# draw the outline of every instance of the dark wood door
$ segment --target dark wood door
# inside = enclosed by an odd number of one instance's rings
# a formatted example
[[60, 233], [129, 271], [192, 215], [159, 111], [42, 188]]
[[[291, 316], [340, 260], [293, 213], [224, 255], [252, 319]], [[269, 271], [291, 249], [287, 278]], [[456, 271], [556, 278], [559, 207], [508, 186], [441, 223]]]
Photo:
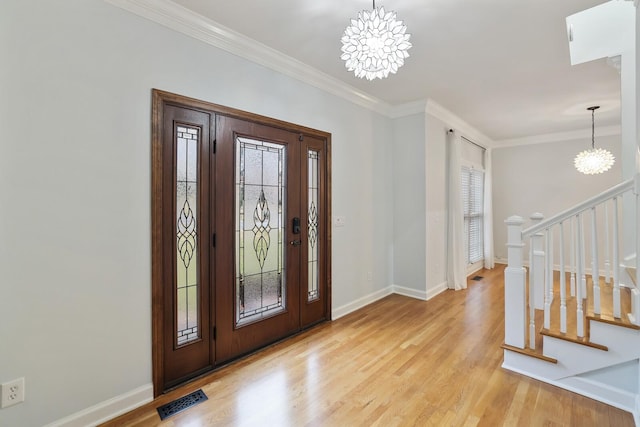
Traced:
[[154, 90], [152, 181], [153, 197], [152, 261], [154, 394], [158, 394], [229, 361], [330, 317], [330, 233], [329, 138], [327, 134], [287, 123]]
[[327, 304], [329, 297], [327, 283], [327, 261], [326, 256], [328, 249], [327, 231], [330, 221], [327, 211], [326, 197], [328, 181], [327, 172], [328, 154], [325, 140], [310, 136], [304, 136], [300, 138], [300, 161], [301, 205], [300, 210], [303, 220], [300, 260], [300, 327], [304, 328], [328, 318]]
[[163, 362], [164, 388], [169, 388], [212, 367], [211, 341], [210, 266], [210, 235], [209, 206], [211, 202], [209, 182], [211, 173], [210, 150], [212, 113], [171, 106], [165, 106], [163, 118], [162, 159], [161, 228], [163, 237], [161, 269], [162, 273]]
[[217, 204], [216, 215], [216, 263], [218, 267], [216, 277], [216, 362], [224, 362], [293, 333], [300, 328], [300, 287], [301, 227], [293, 222], [301, 217], [299, 145], [297, 134], [285, 130], [218, 115], [217, 127], [218, 131], [216, 155], [218, 166], [216, 181], [218, 192], [217, 197], [226, 202]]

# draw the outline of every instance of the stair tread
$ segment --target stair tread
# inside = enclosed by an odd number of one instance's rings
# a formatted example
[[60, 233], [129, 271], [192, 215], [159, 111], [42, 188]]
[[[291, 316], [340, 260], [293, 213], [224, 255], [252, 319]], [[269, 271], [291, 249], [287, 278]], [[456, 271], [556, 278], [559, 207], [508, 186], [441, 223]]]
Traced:
[[608, 347], [603, 345], [592, 342], [586, 337], [581, 338], [574, 334], [570, 334], [553, 331], [548, 330], [543, 328], [540, 332], [543, 335], [548, 336], [559, 339], [590, 347], [598, 349], [605, 351], [608, 351]]
[[587, 319], [592, 320], [623, 327], [636, 330], [640, 330], [640, 326], [635, 324], [631, 323], [629, 319], [624, 320], [619, 318], [614, 318], [613, 316], [604, 314], [598, 315], [594, 314], [587, 315]]
[[501, 348], [521, 354], [539, 359], [547, 362], [556, 364], [558, 363], [557, 359], [553, 358], [543, 355], [541, 349], [532, 350], [528, 348], [523, 349], [516, 347], [503, 343], [501, 346]]
[[[640, 326], [634, 325], [626, 315], [631, 311], [631, 293], [629, 288], [620, 287], [621, 305], [621, 318], [615, 318], [612, 311], [613, 287], [611, 283], [605, 283], [605, 278], [601, 277], [599, 282], [600, 286], [601, 314], [594, 314], [593, 305], [593, 288], [590, 276], [587, 277], [587, 298], [583, 300], [584, 324], [584, 337], [577, 337], [577, 299], [570, 296], [570, 274], [567, 272], [566, 283], [566, 291], [567, 333], [560, 332], [560, 273], [556, 271], [554, 275], [554, 298], [551, 305], [551, 315], [549, 328], [544, 328], [544, 311], [535, 309], [535, 326], [538, 331], [535, 342], [536, 346], [535, 350], [526, 349], [531, 352], [542, 355], [543, 351], [543, 336], [548, 336], [607, 351], [608, 347], [590, 341], [590, 321], [596, 321], [619, 326], [636, 330], [640, 330]], [[530, 339], [527, 335], [527, 345]]]

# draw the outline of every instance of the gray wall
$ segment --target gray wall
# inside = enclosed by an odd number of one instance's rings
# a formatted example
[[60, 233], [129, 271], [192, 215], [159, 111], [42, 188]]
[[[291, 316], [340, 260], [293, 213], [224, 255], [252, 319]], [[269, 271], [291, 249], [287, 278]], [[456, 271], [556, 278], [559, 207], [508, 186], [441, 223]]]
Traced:
[[[22, 376], [26, 377], [27, 402], [0, 411], [1, 426], [40, 426], [151, 383], [150, 186], [150, 150], [151, 88], [157, 88], [331, 132], [333, 168], [333, 213], [347, 217], [347, 226], [333, 229], [333, 308], [338, 308], [391, 285], [392, 268], [392, 120], [307, 85], [177, 33], [98, 0], [38, 1], [4, 0], [0, 11], [0, 42], [3, 64], [0, 68], [0, 127], [4, 133], [0, 143], [0, 284], [0, 383]], [[363, 279], [371, 271], [372, 281]]]
[[[609, 149], [616, 158], [616, 162], [611, 170], [603, 174], [588, 176], [582, 174], [575, 169], [573, 162], [575, 155], [591, 146], [591, 137], [574, 140], [494, 149], [492, 154], [493, 170], [494, 244], [496, 257], [506, 259], [506, 246], [507, 230], [503, 220], [515, 214], [525, 219], [525, 228], [530, 224], [529, 218], [532, 213], [539, 212], [549, 217], [561, 212], [621, 182], [620, 152], [621, 148], [619, 136], [596, 137], [596, 146]], [[603, 253], [602, 238], [600, 253]], [[586, 228], [590, 222], [585, 222]]]
[[394, 214], [393, 220], [394, 226], [394, 284], [400, 286], [416, 290], [425, 294], [426, 280], [426, 254], [425, 250], [426, 222], [425, 214], [426, 210], [425, 142], [425, 114], [422, 113], [394, 120], [394, 158], [393, 194]]

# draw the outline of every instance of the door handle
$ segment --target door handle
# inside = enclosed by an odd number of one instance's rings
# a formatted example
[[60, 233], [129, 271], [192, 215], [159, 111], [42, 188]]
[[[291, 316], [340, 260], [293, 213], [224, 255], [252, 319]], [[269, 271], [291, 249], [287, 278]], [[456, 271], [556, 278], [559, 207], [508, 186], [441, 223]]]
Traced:
[[301, 245], [301, 241], [299, 238], [298, 240], [294, 240], [290, 241], [290, 245], [295, 246], [299, 246]]

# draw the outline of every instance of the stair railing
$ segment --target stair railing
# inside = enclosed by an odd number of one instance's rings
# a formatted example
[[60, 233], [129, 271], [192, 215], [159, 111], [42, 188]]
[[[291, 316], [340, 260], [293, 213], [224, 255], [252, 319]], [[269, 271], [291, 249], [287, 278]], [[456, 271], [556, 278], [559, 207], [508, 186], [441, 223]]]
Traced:
[[[603, 260], [605, 286], [612, 282], [612, 307], [605, 307], [616, 318], [621, 318], [620, 285], [620, 206], [623, 195], [629, 194], [634, 200], [635, 240], [635, 281], [637, 285], [640, 262], [640, 190], [640, 173], [631, 178], [567, 210], [547, 219], [540, 213], [531, 214], [532, 225], [523, 230], [524, 219], [515, 215], [506, 220], [508, 231], [508, 265], [505, 270], [505, 344], [516, 347], [535, 349], [537, 330], [535, 310], [544, 310], [543, 327], [549, 329], [551, 324], [553, 300], [556, 296], [554, 285], [554, 271], [559, 271], [559, 306], [560, 332], [567, 333], [567, 317], [571, 315], [567, 310], [567, 301], [571, 298], [576, 298], [575, 333], [579, 339], [585, 336], [584, 314], [586, 310], [585, 303], [588, 294], [587, 285], [591, 285], [592, 310], [595, 315], [601, 315], [600, 260]], [[632, 323], [640, 326], [640, 291], [634, 285], [631, 289], [632, 295], [632, 312], [628, 316]], [[598, 243], [602, 233], [604, 237], [604, 253], [600, 253]], [[558, 265], [554, 265], [554, 249], [558, 250]], [[604, 213], [604, 224], [599, 225], [597, 218]], [[566, 275], [569, 275], [569, 297], [567, 293]], [[528, 258], [528, 279], [524, 262]], [[588, 238], [591, 247], [589, 252], [585, 244]], [[554, 244], [554, 236], [558, 236], [558, 248]], [[528, 257], [524, 253], [527, 243], [529, 248]], [[569, 265], [565, 265], [565, 255], [568, 255]], [[568, 237], [570, 243], [568, 249], [565, 244]], [[587, 266], [587, 254], [592, 262]], [[631, 288], [633, 283], [624, 283]], [[529, 339], [526, 344], [527, 330]]]

